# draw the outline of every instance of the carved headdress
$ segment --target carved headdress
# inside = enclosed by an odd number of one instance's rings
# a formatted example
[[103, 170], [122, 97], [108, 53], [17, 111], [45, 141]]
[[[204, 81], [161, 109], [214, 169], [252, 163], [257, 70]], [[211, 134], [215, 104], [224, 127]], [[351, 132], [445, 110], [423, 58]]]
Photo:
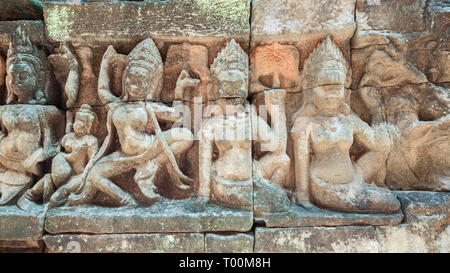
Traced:
[[141, 42], [127, 55], [126, 60], [126, 67], [129, 68], [135, 66], [144, 68], [149, 70], [153, 85], [149, 88], [156, 88], [153, 90], [149, 90], [149, 94], [148, 94], [146, 99], [153, 100], [158, 100], [161, 91], [163, 86], [163, 65], [161, 56], [155, 44], [151, 38], [147, 38]]
[[311, 89], [318, 86], [336, 84], [344, 84], [346, 83], [348, 68], [348, 64], [341, 51], [331, 39], [329, 35], [325, 40], [317, 46], [317, 47], [305, 62], [303, 72], [303, 90]]
[[19, 87], [12, 86], [12, 76], [14, 65], [25, 62], [32, 65], [37, 79], [37, 85], [34, 94], [35, 103], [42, 104], [46, 104], [48, 99], [46, 96], [45, 91], [48, 87], [47, 79], [48, 73], [46, 66], [45, 57], [43, 53], [35, 46], [31, 42], [29, 38], [19, 25], [11, 40], [8, 52], [6, 65], [7, 69], [7, 73], [6, 82], [8, 94], [7, 95], [7, 104], [14, 102], [16, 98], [13, 89], [17, 88]]
[[[248, 57], [246, 53], [233, 38], [226, 46], [225, 48], [221, 50], [215, 59], [211, 67], [212, 76], [217, 80], [218, 87], [217, 98], [247, 98], [248, 94], [248, 70], [249, 66]], [[225, 85], [229, 85], [226, 88]]]

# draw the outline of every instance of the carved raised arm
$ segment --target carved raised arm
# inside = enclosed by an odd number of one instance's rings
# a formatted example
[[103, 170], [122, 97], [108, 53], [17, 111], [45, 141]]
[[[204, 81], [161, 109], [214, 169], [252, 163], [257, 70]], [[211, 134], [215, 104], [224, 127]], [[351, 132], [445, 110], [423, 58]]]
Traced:
[[110, 80], [108, 72], [108, 69], [111, 57], [117, 54], [116, 50], [112, 47], [114, 46], [109, 46], [103, 56], [100, 69], [98, 81], [98, 94], [101, 101], [105, 104], [113, 102], [121, 102], [121, 100], [112, 93], [110, 87]]
[[355, 115], [351, 115], [353, 122], [354, 130], [355, 137], [365, 145], [369, 150], [378, 151], [385, 150], [389, 150], [392, 144], [391, 139], [389, 135], [389, 130], [394, 130], [394, 127], [390, 125], [384, 123], [373, 127], [370, 126]]

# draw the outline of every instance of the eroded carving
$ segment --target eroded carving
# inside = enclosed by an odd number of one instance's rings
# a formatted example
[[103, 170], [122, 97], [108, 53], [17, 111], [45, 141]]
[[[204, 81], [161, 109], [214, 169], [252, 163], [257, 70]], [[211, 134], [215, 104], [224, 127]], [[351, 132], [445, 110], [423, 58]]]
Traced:
[[[291, 131], [295, 161], [295, 191], [297, 202], [301, 205], [307, 207], [309, 202], [321, 207], [329, 209], [348, 212], [371, 213], [383, 213], [388, 214], [397, 212], [400, 208], [400, 203], [390, 191], [365, 183], [370, 181], [379, 180], [384, 181], [385, 167], [384, 163], [391, 146], [389, 135], [390, 126], [383, 124], [372, 128], [351, 112], [349, 105], [349, 90], [345, 89], [348, 67], [347, 62], [338, 48], [328, 36], [315, 50], [306, 61], [303, 72], [303, 88], [304, 92], [303, 105], [293, 117], [293, 125]], [[369, 151], [354, 162], [350, 156], [350, 148], [356, 140], [362, 143]]]
[[[70, 195], [68, 201], [68, 205], [78, 205], [91, 203], [97, 192], [101, 192], [105, 194], [120, 206], [135, 206], [139, 204], [131, 194], [114, 183], [113, 177], [135, 170], [134, 180], [150, 205], [160, 198], [155, 185], [155, 175], [164, 164], [169, 170], [171, 180], [179, 187], [185, 190], [189, 188], [192, 181], [181, 172], [176, 161], [175, 156], [187, 150], [192, 144], [193, 137], [191, 132], [184, 128], [178, 128], [162, 131], [158, 122], [162, 120], [172, 122], [177, 121], [180, 117], [176, 115], [174, 109], [159, 102], [160, 94], [162, 87], [163, 65], [159, 52], [151, 39], [146, 39], [140, 43], [126, 56], [118, 54], [111, 45], [104, 54], [101, 66], [98, 85], [98, 93], [101, 100], [109, 109], [107, 120], [108, 133], [99, 151], [94, 158], [95, 164], [88, 172], [85, 181], [80, 189]], [[109, 65], [114, 62], [125, 63], [122, 80], [122, 92], [119, 98], [111, 92], [108, 70]], [[118, 138], [119, 147], [108, 155], [108, 149], [111, 148], [116, 134]]]
[[0, 205], [9, 204], [24, 190], [32, 185], [35, 176], [39, 177], [44, 173], [45, 162], [51, 159], [59, 150], [59, 142], [64, 130], [64, 115], [55, 106], [37, 105], [48, 103], [51, 98], [49, 74], [44, 64], [43, 53], [33, 46], [27, 36], [19, 27], [12, 41], [8, 52], [6, 86], [7, 84], [7, 105], [0, 106], [0, 118], [2, 127], [0, 135], [0, 163], [1, 167], [0, 176]]

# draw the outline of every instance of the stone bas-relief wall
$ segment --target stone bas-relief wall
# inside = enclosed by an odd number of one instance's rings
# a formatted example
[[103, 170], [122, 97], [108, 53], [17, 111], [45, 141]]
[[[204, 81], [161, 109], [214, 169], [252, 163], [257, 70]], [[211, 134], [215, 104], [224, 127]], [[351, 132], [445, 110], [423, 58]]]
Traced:
[[449, 210], [450, 204], [450, 80], [449, 76], [450, 6], [449, 1], [389, 1], [385, 0], [313, 1], [230, 0], [208, 1], [44, 1], [42, 13], [20, 14], [12, 1], [6, 0], [10, 14], [0, 16], [0, 122], [0, 252], [387, 252], [450, 252]]

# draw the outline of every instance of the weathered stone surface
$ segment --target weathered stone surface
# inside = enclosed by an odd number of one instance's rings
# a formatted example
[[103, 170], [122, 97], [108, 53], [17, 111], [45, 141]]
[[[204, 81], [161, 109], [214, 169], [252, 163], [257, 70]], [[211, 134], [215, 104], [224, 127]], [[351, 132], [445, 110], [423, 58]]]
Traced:
[[450, 193], [426, 192], [416, 192], [411, 191], [407, 192], [397, 192], [400, 200], [402, 204], [402, 208], [405, 214], [405, 223], [398, 226], [381, 227], [376, 227], [377, 238], [380, 244], [380, 252], [408, 252], [412, 253], [423, 252], [441, 252], [448, 253], [450, 249], [449, 227], [450, 223]]
[[46, 39], [44, 21], [0, 21], [0, 54], [6, 58], [8, 48], [12, 38], [12, 36], [20, 25], [23, 31], [29, 35], [29, 38], [32, 43], [41, 46], [46, 46], [50, 48], [52, 47]]
[[47, 252], [54, 253], [187, 253], [200, 253], [204, 252], [204, 235], [196, 233], [186, 233], [184, 234], [123, 234], [101, 235], [84, 235], [86, 234], [74, 235], [67, 234], [59, 235], [47, 235], [43, 237], [47, 248]]
[[421, 31], [425, 29], [424, 22], [424, 13], [427, 0], [399, 0], [395, 1], [385, 0], [357, 0], [356, 7], [356, 23], [361, 30], [389, 30], [403, 32]]
[[255, 221], [264, 222], [266, 227], [288, 227], [337, 226], [364, 225], [371, 226], [396, 225], [400, 224], [403, 219], [403, 215], [401, 212], [394, 214], [369, 214], [349, 213], [345, 213], [326, 210], [315, 207], [311, 207], [307, 209], [291, 203], [290, 211], [277, 213], [262, 213], [257, 216], [255, 212]]
[[435, 232], [433, 226], [426, 222], [421, 223], [405, 224], [397, 226], [381, 227], [376, 227], [376, 232], [379, 243], [379, 251], [383, 253], [422, 253], [433, 252], [431, 253], [439, 252], [448, 253], [450, 249], [449, 227], [447, 226], [442, 232]]
[[375, 228], [371, 227], [360, 227], [353, 226], [349, 227], [331, 227], [327, 228], [321, 227], [299, 228], [286, 228], [282, 229], [278, 228], [256, 228], [255, 235], [255, 247], [254, 251], [258, 253], [271, 253], [275, 252], [292, 253], [316, 253], [320, 252], [335, 253], [377, 252], [379, 248], [378, 243], [376, 239]]
[[20, 240], [18, 241], [14, 240], [10, 241], [11, 240], [6, 240], [4, 241], [0, 240], [0, 253], [43, 253], [45, 250], [45, 245], [43, 241], [44, 240], [30, 240], [24, 241]]
[[47, 215], [45, 228], [47, 232], [52, 234], [69, 233], [89, 233], [96, 234], [127, 233], [180, 232], [236, 231], [245, 232], [250, 230], [253, 224], [253, 216], [251, 212], [238, 211], [224, 208], [213, 205], [207, 206], [203, 212], [193, 212], [189, 207], [190, 206], [189, 201], [172, 201], [158, 203], [148, 208], [124, 208], [80, 207], [65, 207], [50, 209]]
[[331, 2], [329, 1], [304, 1], [290, 0], [281, 2], [274, 0], [258, 0], [252, 2], [252, 20], [251, 24], [252, 32], [252, 43], [268, 42], [268, 40], [275, 41], [297, 41], [308, 36], [325, 36], [328, 34], [351, 37], [355, 28], [354, 15], [355, 0], [348, 0]]
[[2, 0], [1, 4], [0, 15], [0, 21], [25, 20], [39, 20], [43, 18], [43, 4], [44, 0]]
[[[44, 15], [49, 38], [55, 41], [67, 41], [84, 43], [93, 42], [117, 45], [129, 42], [136, 43], [150, 36], [161, 46], [158, 42], [194, 41], [206, 44], [208, 48], [215, 47], [219, 44], [222, 45], [232, 37], [244, 45], [248, 45], [249, 39], [250, 0], [219, 1], [205, 0], [191, 0], [189, 1], [172, 1], [122, 2], [69, 4], [61, 3], [46, 3], [44, 7]], [[212, 56], [216, 56], [218, 47]], [[93, 19], [92, 14], [97, 15]], [[116, 18], [121, 18], [120, 22]]]
[[304, 1], [290, 0], [281, 2], [276, 0], [258, 0], [252, 2], [251, 31], [251, 48], [254, 49], [257, 45], [269, 44], [278, 42], [292, 44], [299, 50], [300, 54], [299, 63], [302, 65], [305, 60], [319, 43], [329, 35], [332, 35], [333, 39], [342, 50], [345, 57], [350, 61], [350, 48], [349, 41], [355, 31], [356, 25], [354, 21], [354, 13], [356, 0], [330, 1], [315, 0], [313, 1]]
[[21, 211], [17, 206], [0, 206], [0, 240], [10, 241], [15, 240], [21, 241], [34, 240], [40, 240], [42, 237], [44, 225], [45, 210], [43, 206], [37, 206], [32, 210], [28, 212]]
[[285, 190], [277, 185], [272, 184], [265, 180], [261, 179], [261, 180], [254, 181], [254, 191], [253, 193], [254, 205], [253, 209], [255, 216], [265, 215], [263, 214], [267, 213], [279, 213], [286, 212], [291, 208], [291, 203]]
[[239, 234], [228, 235], [214, 234], [205, 234], [205, 252], [210, 253], [253, 253], [254, 235], [251, 233], [241, 233]]
[[273, 88], [281, 88], [292, 92], [299, 91], [301, 87], [299, 68], [299, 59], [300, 55], [296, 47], [289, 45], [285, 45], [277, 43], [255, 47], [250, 58], [252, 69], [252, 80], [250, 93], [257, 92]]
[[426, 221], [438, 221], [437, 224], [444, 227], [450, 224], [450, 192], [436, 192], [414, 191], [406, 191], [402, 192], [398, 191], [398, 197], [402, 204], [402, 209], [405, 214], [405, 223], [412, 223]]

